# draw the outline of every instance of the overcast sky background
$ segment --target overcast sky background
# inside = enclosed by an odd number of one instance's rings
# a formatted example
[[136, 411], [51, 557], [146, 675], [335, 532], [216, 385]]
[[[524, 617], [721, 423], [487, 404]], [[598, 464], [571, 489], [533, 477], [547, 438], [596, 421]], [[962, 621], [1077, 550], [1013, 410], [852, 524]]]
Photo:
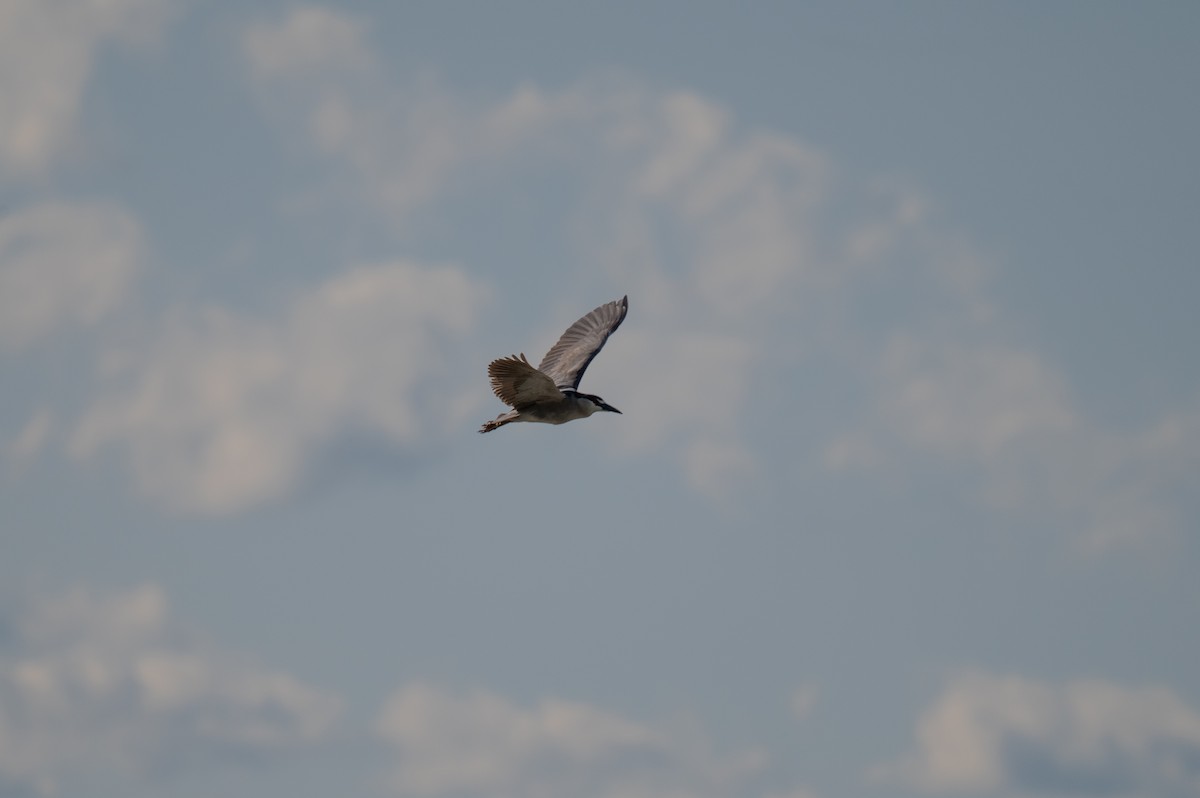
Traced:
[[[418, 796], [422, 798], [917, 798], [931, 796], [1200, 796], [1200, 322], [1199, 6], [1193, 3], [465, 3], [5, 0], [0, 22], [0, 796]], [[519, 351], [536, 360], [580, 314], [627, 293], [631, 311], [582, 384], [625, 412], [560, 427], [517, 425], [480, 437], [477, 426], [503, 409], [487, 388], [486, 362]]]

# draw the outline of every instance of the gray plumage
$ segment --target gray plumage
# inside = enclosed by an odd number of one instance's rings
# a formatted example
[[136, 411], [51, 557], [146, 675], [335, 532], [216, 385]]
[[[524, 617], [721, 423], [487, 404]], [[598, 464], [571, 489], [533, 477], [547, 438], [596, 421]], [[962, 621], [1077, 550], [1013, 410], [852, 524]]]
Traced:
[[484, 424], [479, 432], [488, 432], [511, 422], [531, 422], [557, 424], [589, 416], [598, 411], [621, 413], [597, 396], [579, 392], [578, 387], [586, 369], [612, 333], [621, 325], [628, 311], [628, 296], [598, 307], [571, 325], [544, 357], [536, 370], [523, 354], [498, 359], [489, 364], [488, 372], [494, 394], [513, 409]]

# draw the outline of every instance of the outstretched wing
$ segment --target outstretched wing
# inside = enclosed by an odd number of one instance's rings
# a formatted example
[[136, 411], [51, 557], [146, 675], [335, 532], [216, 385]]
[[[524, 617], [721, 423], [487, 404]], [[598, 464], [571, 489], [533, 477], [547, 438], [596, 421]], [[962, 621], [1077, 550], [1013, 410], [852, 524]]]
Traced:
[[628, 311], [628, 297], [624, 296], [622, 300], [610, 302], [595, 309], [571, 325], [544, 357], [537, 369], [550, 378], [557, 387], [563, 389], [577, 389], [587, 367], [604, 345], [607, 339], [622, 323]]
[[489, 364], [488, 372], [495, 395], [506, 404], [517, 409], [540, 402], [561, 400], [563, 396], [552, 379], [532, 366], [523, 354], [497, 359]]

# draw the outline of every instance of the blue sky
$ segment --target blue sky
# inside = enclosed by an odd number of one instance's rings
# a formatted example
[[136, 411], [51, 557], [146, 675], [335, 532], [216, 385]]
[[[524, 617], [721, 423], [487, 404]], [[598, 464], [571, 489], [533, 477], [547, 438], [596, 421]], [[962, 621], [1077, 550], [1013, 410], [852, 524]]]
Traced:
[[[15, 0], [0, 20], [0, 796], [578, 796], [582, 798], [822, 798], [943, 795], [1179, 798], [1200, 793], [1200, 503], [1200, 377], [1195, 299], [1200, 293], [1200, 107], [1193, 101], [1200, 19], [1194, 4], [728, 3], [345, 3]], [[582, 383], [625, 412], [558, 427], [520, 424], [481, 438], [474, 430], [501, 409], [487, 386], [486, 363], [516, 351], [537, 359], [575, 317], [627, 293], [631, 313]]]

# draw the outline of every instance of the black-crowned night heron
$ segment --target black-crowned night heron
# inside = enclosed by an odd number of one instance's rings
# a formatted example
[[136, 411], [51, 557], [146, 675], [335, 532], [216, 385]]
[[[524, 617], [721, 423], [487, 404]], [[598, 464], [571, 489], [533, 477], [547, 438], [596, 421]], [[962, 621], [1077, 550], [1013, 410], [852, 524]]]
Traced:
[[482, 425], [480, 432], [485, 433], [512, 422], [532, 422], [557, 424], [588, 417], [598, 411], [621, 413], [597, 396], [579, 392], [578, 387], [586, 368], [601, 349], [610, 335], [620, 326], [628, 311], [628, 296], [598, 307], [571, 325], [544, 357], [536, 370], [522, 354], [498, 359], [489, 364], [488, 372], [493, 390], [498, 398], [513, 409]]

